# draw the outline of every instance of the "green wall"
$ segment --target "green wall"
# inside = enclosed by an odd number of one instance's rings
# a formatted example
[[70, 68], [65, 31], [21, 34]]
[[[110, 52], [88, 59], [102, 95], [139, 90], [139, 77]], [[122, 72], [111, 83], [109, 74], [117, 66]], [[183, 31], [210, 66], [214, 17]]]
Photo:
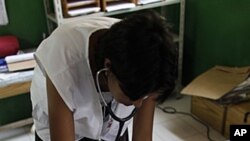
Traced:
[[196, 76], [206, 70], [215, 65], [242, 66], [250, 65], [250, 16], [250, 1], [248, 0], [186, 0], [185, 40], [184, 58], [184, 62], [183, 73], [184, 84], [186, 84], [192, 80]]
[[34, 47], [38, 46], [42, 39], [43, 39], [42, 35], [43, 33], [47, 34], [47, 29], [45, 17], [43, 4], [43, 0], [5, 0], [7, 12], [9, 20], [9, 24], [5, 26], [0, 26], [0, 36], [3, 35], [13, 35], [17, 36], [20, 43], [21, 48], [27, 48]]
[[[43, 4], [43, 0], [5, 0], [9, 20], [9, 24], [5, 26], [0, 26], [0, 35], [14, 35], [18, 38], [20, 45], [22, 49], [34, 47], [37, 47], [43, 39], [42, 35], [43, 33], [47, 34], [47, 27], [45, 17]], [[15, 121], [26, 118], [31, 117], [31, 105], [30, 96], [27, 94], [0, 100], [0, 125], [2, 125]]]
[[17, 96], [4, 99], [1, 99], [0, 102], [0, 126], [9, 123], [24, 119], [31, 117], [31, 113], [32, 109], [30, 99], [30, 95], [28, 94], [22, 94], [24, 95], [19, 95]]

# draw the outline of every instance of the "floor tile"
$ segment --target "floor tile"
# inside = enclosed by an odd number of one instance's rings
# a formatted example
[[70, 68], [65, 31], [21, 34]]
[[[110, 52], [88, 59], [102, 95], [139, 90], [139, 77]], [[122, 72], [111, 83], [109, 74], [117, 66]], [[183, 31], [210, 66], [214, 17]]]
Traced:
[[[205, 136], [199, 133], [198, 133], [194, 135], [185, 139], [185, 141], [209, 141], [209, 139]], [[217, 141], [217, 140], [216, 139], [216, 141]]]
[[[156, 110], [155, 121], [154, 120], [156, 130], [154, 132], [161, 140], [166, 141], [171, 141], [169, 140], [176, 141], [208, 141], [207, 134], [206, 136], [207, 131], [206, 127], [204, 125], [197, 121], [188, 114], [190, 114], [191, 104], [191, 97], [189, 96], [182, 96], [181, 99], [176, 99], [175, 97], [171, 97], [166, 101], [159, 106], [162, 107], [170, 107], [174, 108], [178, 112], [175, 114], [171, 114], [165, 113], [163, 112], [159, 109]], [[226, 139], [218, 132], [214, 130], [210, 127], [210, 137], [216, 141], [225, 141]], [[184, 111], [184, 114], [177, 113], [179, 112], [183, 113]]]
[[176, 114], [167, 114], [163, 112], [163, 111], [158, 108], [155, 108], [154, 123], [155, 124], [169, 121], [169, 120], [178, 118], [178, 115]]
[[[190, 114], [190, 116], [188, 115], [186, 116], [181, 116], [180, 118], [186, 122], [187, 124], [195, 129], [199, 132], [206, 132], [206, 128], [207, 130], [206, 126], [201, 123], [193, 118]], [[197, 118], [196, 116], [195, 118]]]
[[166, 136], [166, 133], [168, 133], [173, 139], [177, 141], [185, 139], [187, 137], [189, 137], [197, 133], [197, 132], [193, 127], [189, 126], [188, 125], [185, 121], [179, 118], [171, 120], [168, 122], [166, 122], [155, 125], [155, 131], [158, 132], [159, 136], [165, 137], [165, 138], [169, 136]]

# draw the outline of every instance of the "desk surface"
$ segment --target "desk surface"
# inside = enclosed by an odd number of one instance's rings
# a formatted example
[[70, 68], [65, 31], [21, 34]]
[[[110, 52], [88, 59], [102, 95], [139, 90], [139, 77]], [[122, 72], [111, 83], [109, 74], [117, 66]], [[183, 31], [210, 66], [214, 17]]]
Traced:
[[0, 99], [2, 99], [10, 97], [19, 95], [29, 93], [30, 89], [31, 81], [29, 81], [27, 82], [17, 83], [9, 85], [5, 87], [1, 87], [0, 90]]

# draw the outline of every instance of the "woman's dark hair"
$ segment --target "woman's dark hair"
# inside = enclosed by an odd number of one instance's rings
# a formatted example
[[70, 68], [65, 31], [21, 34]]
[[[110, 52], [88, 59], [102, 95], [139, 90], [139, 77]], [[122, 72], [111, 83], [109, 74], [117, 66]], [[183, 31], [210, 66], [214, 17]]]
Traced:
[[167, 24], [165, 20], [159, 15], [157, 13], [149, 10], [135, 14], [131, 15], [125, 18], [119, 22], [114, 24], [104, 35], [100, 41], [100, 45], [104, 48], [104, 58], [107, 58], [111, 60], [111, 64], [110, 68], [111, 72], [115, 75], [120, 82], [120, 86], [124, 93], [132, 100], [136, 100], [152, 92], [162, 92], [163, 95], [158, 97], [163, 99], [158, 100], [163, 101], [172, 91], [175, 86], [177, 67], [177, 60], [178, 56], [177, 49], [174, 45], [172, 41], [172, 37], [169, 32]]

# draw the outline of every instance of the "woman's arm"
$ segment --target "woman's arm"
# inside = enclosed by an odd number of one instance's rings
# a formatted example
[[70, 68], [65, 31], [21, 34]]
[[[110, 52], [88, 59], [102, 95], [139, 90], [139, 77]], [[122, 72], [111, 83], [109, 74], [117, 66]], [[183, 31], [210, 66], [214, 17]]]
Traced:
[[154, 115], [154, 111], [156, 102], [154, 97], [152, 96], [143, 101], [143, 102], [142, 106], [139, 108], [134, 118], [133, 123], [133, 130], [132, 141], [152, 141], [153, 123]]
[[58, 93], [55, 87], [47, 75], [46, 78], [47, 89], [48, 101], [48, 109], [49, 119], [50, 129], [51, 141], [73, 141], [75, 140], [74, 125], [73, 114], [70, 110], [66, 105]]

